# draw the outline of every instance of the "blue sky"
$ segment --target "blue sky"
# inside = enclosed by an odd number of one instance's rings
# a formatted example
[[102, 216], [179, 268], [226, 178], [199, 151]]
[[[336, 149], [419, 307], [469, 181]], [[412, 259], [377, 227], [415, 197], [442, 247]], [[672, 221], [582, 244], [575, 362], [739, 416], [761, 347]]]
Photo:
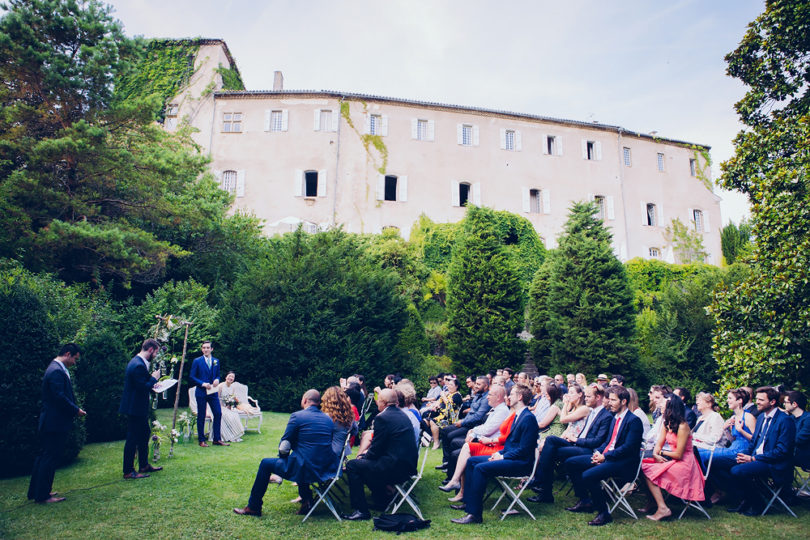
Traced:
[[[741, 84], [725, 75], [724, 55], [736, 48], [748, 25], [764, 8], [763, 0], [690, 0], [663, 2], [645, 0], [494, 1], [390, 0], [312, 0], [265, 1], [251, 0], [115, 0], [111, 2], [128, 35], [223, 38], [228, 44], [249, 90], [272, 89], [273, 70], [283, 70], [286, 89], [327, 89], [474, 106], [623, 126], [627, 129], [711, 145], [715, 179], [720, 173], [719, 163], [732, 156], [732, 138], [741, 128], [732, 106], [746, 91]], [[714, 189], [722, 198], [723, 221], [737, 221], [748, 213], [744, 196]]]

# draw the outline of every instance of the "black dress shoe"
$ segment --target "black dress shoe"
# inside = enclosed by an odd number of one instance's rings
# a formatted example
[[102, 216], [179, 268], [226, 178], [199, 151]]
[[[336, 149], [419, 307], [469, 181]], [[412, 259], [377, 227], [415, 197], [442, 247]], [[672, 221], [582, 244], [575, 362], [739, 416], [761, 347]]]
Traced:
[[458, 504], [450, 505], [450, 508], [456, 510], [466, 510], [466, 504], [462, 502], [463, 503]]
[[744, 510], [740, 512], [742, 515], [750, 517], [756, 517], [761, 515], [763, 510], [762, 507], [751, 506]]
[[461, 518], [453, 519], [452, 518], [451, 522], [459, 524], [475, 524], [482, 523], [482, 517], [473, 515], [472, 514], [468, 514]]
[[554, 498], [552, 494], [548, 493], [543, 490], [540, 490], [537, 495], [526, 498], [529, 502], [538, 503], [554, 503]]
[[730, 506], [726, 508], [726, 511], [730, 513], [743, 513], [748, 509], [748, 505], [747, 501], [743, 500], [738, 505], [734, 506]]
[[578, 513], [589, 513], [594, 511], [594, 507], [591, 503], [580, 500], [574, 506], [566, 508], [567, 511]]
[[312, 507], [312, 501], [308, 501], [306, 502], [302, 502], [300, 507], [298, 511], [297, 510], [297, 515], [307, 515], [311, 509]]
[[606, 525], [612, 522], [613, 520], [609, 512], [600, 512], [594, 519], [588, 522], [588, 526], [601, 526]]
[[364, 512], [356, 510], [350, 514], [342, 514], [342, 518], [346, 520], [355, 521], [367, 520], [371, 519], [371, 514], [368, 512]]

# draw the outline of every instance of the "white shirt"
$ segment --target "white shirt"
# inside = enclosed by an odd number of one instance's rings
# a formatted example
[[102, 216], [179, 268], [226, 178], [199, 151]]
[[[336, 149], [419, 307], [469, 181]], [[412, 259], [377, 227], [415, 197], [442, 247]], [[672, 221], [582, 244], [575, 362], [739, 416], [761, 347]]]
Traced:
[[693, 444], [699, 448], [710, 449], [722, 436], [724, 429], [724, 421], [721, 415], [714, 411], [710, 411], [700, 416], [698, 420], [699, 425], [693, 433]]
[[[614, 420], [618, 422], [618, 427], [615, 421], [611, 426], [611, 432], [609, 436], [609, 445], [605, 448], [605, 452], [612, 451], [615, 447], [616, 442], [618, 439], [618, 433], [621, 429], [622, 424], [629, 409], [625, 409], [625, 410], [619, 413], [614, 416]], [[614, 428], [616, 431], [616, 439], [613, 438], [613, 432]]]
[[64, 371], [70, 380], [70, 376], [69, 371], [62, 361], [57, 358], [57, 359], [54, 360], [57, 361]]
[[534, 414], [538, 422], [542, 421], [548, 410], [550, 409], [551, 405], [550, 401], [546, 397], [542, 397], [536, 402], [535, 407]]
[[502, 402], [492, 410], [492, 411], [487, 417], [486, 421], [472, 429], [474, 436], [481, 437], [490, 437], [497, 433], [501, 425], [506, 419], [510, 413], [509, 407], [503, 402]]
[[147, 369], [148, 372], [150, 368], [150, 364], [149, 361], [148, 361], [142, 357], [138, 356], [144, 363]]
[[[768, 422], [767, 431], [763, 431], [760, 436], [761, 440], [756, 450], [756, 455], [761, 455], [764, 451], [764, 445], [766, 438], [769, 434], [770, 429], [773, 427], [773, 418], [775, 415], [778, 407], [774, 407], [766, 414], [764, 416], [763, 422]], [[765, 429], [765, 425], [763, 423], [763, 430]]]
[[643, 428], [643, 437], [646, 438], [651, 428], [651, 424], [647, 415], [641, 408], [637, 408], [636, 410], [632, 411], [642, 422]]

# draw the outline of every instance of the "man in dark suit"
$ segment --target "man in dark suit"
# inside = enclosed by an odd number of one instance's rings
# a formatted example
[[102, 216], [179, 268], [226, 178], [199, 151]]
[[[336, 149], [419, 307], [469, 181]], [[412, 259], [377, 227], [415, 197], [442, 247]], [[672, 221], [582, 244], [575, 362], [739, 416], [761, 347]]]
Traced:
[[42, 407], [38, 427], [40, 451], [34, 462], [28, 492], [28, 499], [32, 499], [39, 503], [54, 503], [64, 501], [66, 497], [58, 497], [51, 491], [56, 467], [64, 448], [66, 440], [75, 416], [85, 416], [86, 412], [76, 405], [68, 368], [76, 364], [81, 352], [76, 344], [70, 343], [61, 347], [57, 357], [51, 361], [44, 374], [42, 386]]
[[454, 509], [464, 510], [468, 513], [464, 517], [451, 520], [459, 524], [481, 523], [485, 490], [488, 480], [497, 476], [518, 476], [530, 473], [535, 457], [539, 429], [535, 415], [527, 408], [532, 396], [531, 388], [522, 384], [515, 384], [510, 393], [510, 403], [514, 405], [515, 417], [512, 428], [504, 444], [504, 449], [489, 456], [474, 456], [468, 460], [465, 475], [465, 488], [463, 504], [450, 506]]
[[372, 441], [367, 451], [346, 464], [346, 475], [350, 491], [350, 499], [353, 512], [342, 517], [348, 520], [367, 520], [371, 518], [364, 491], [364, 485], [369, 485], [376, 506], [384, 508], [387, 504], [386, 486], [402, 482], [416, 473], [418, 450], [414, 436], [413, 426], [406, 413], [398, 408], [398, 397], [395, 390], [383, 389], [377, 393], [377, 406], [380, 411], [374, 419]]
[[794, 449], [794, 463], [796, 467], [810, 468], [810, 412], [806, 411], [807, 405], [807, 401], [805, 396], [801, 392], [795, 391], [789, 391], [784, 399], [784, 404], [786, 412], [791, 415], [795, 423], [796, 433]]
[[321, 398], [318, 390], [310, 389], [302, 397], [300, 410], [291, 415], [279, 445], [279, 458], [264, 458], [260, 463], [247, 506], [243, 508], [234, 508], [234, 512], [241, 515], [261, 516], [264, 495], [269, 483], [281, 483], [282, 478], [298, 483], [298, 491], [301, 498], [301, 507], [298, 511], [299, 516], [307, 514], [312, 506], [312, 493], [309, 487], [311, 483], [328, 480], [337, 470], [339, 456], [335, 455], [332, 450], [332, 436], [334, 424], [331, 418], [319, 409]]
[[213, 391], [220, 383], [220, 361], [212, 355], [213, 348], [210, 341], [204, 341], [201, 348], [204, 355], [194, 359], [189, 375], [190, 379], [196, 384], [195, 395], [197, 406], [197, 428], [199, 445], [203, 447], [209, 446], [205, 439], [204, 429], [207, 406], [210, 406], [213, 415], [212, 430], [213, 445], [227, 446], [231, 443], [221, 442], [221, 408], [218, 393]]
[[575, 456], [592, 455], [594, 449], [606, 443], [609, 434], [609, 430], [613, 420], [613, 415], [603, 404], [605, 391], [601, 386], [591, 385], [584, 388], [585, 403], [591, 410], [584, 426], [578, 437], [571, 437], [565, 438], [554, 436], [550, 436], [545, 439], [532, 487], [537, 491], [537, 495], [527, 499], [531, 502], [553, 503], [552, 487], [555, 463], [564, 463], [567, 459]]
[[[148, 339], [143, 342], [141, 350], [127, 365], [123, 393], [119, 413], [127, 416], [127, 433], [124, 447], [123, 468], [124, 479], [136, 479], [148, 477], [150, 472], [160, 471], [163, 467], [154, 467], [148, 463], [148, 440], [150, 435], [149, 418], [149, 401], [150, 393], [160, 374], [159, 368], [149, 374], [149, 363], [158, 351], [160, 346], [156, 340]], [[140, 471], [134, 471], [134, 458], [137, 450]]]
[[789, 488], [793, 478], [793, 455], [795, 439], [795, 423], [788, 415], [778, 409], [779, 392], [774, 387], [761, 387], [756, 390], [755, 402], [759, 413], [755, 430], [746, 452], [727, 457], [721, 456], [714, 460], [711, 473], [717, 483], [729, 494], [745, 494], [739, 505], [729, 507], [729, 511], [738, 512], [749, 516], [760, 515], [765, 505], [759, 494], [759, 490], [754, 481], [760, 478], [773, 478], [777, 484]]
[[591, 455], [574, 456], [565, 461], [565, 466], [573, 485], [575, 493], [580, 500], [573, 506], [565, 509], [574, 512], [597, 512], [597, 516], [588, 523], [593, 526], [609, 524], [612, 520], [601, 486], [601, 480], [613, 477], [617, 478], [622, 482], [632, 481], [638, 469], [643, 429], [642, 421], [628, 409], [629, 393], [625, 387], [613, 386], [607, 390], [607, 407], [614, 415], [608, 440]]

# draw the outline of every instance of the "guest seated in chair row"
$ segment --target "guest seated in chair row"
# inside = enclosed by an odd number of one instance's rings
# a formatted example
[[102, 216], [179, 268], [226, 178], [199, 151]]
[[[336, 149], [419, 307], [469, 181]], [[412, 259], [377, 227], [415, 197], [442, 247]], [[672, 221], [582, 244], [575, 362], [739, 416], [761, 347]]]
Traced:
[[337, 457], [332, 449], [333, 433], [335, 429], [334, 423], [330, 417], [318, 409], [322, 398], [317, 390], [311, 389], [304, 393], [301, 402], [301, 410], [292, 414], [280, 442], [278, 458], [266, 458], [261, 461], [251, 492], [248, 505], [242, 508], [234, 508], [234, 512], [241, 515], [260, 516], [263, 504], [263, 498], [269, 483], [281, 483], [282, 478], [298, 483], [298, 489], [301, 500], [300, 516], [309, 512], [313, 501], [309, 483], [327, 480], [337, 471]]
[[796, 432], [794, 456], [795, 466], [806, 469], [810, 468], [810, 413], [806, 409], [807, 401], [805, 396], [801, 393], [797, 391], [789, 391], [784, 398], [784, 404], [786, 412], [792, 416], [796, 427]]

